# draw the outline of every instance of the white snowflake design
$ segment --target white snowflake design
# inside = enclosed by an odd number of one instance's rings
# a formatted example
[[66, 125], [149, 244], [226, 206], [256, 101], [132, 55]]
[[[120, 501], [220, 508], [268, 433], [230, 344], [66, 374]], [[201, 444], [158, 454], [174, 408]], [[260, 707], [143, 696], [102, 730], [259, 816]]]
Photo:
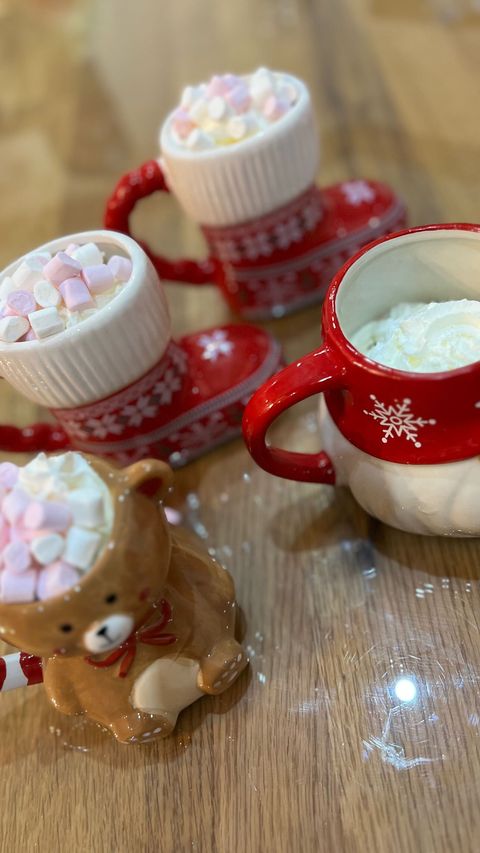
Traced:
[[182, 382], [178, 375], [169, 367], [160, 381], [155, 384], [152, 390], [152, 395], [158, 398], [159, 405], [168, 405], [172, 399], [174, 394], [182, 388]]
[[341, 188], [346, 200], [352, 205], [357, 206], [365, 202], [371, 202], [375, 198], [375, 194], [372, 188], [363, 180], [345, 182]]
[[412, 441], [417, 449], [422, 446], [420, 441], [418, 441], [418, 429], [428, 425], [436, 425], [436, 419], [424, 419], [420, 417], [415, 417], [410, 410], [411, 399], [405, 398], [403, 401], [395, 400], [393, 404], [388, 405], [378, 400], [375, 395], [369, 395], [374, 404], [374, 411], [363, 410], [364, 413], [379, 422], [380, 426], [384, 427], [383, 434], [382, 443], [387, 443], [390, 438], [399, 438], [403, 437], [408, 441]]
[[150, 396], [142, 396], [134, 403], [126, 406], [120, 413], [122, 417], [127, 418], [127, 422], [129, 426], [139, 427], [145, 418], [152, 418], [157, 414], [158, 406], [153, 403]]
[[268, 235], [265, 231], [258, 231], [257, 233], [245, 236], [242, 242], [243, 253], [246, 258], [250, 260], [256, 260], [257, 258], [262, 256], [267, 257], [272, 254], [273, 248]]
[[123, 425], [117, 422], [117, 416], [114, 414], [108, 414], [108, 413], [99, 418], [91, 418], [85, 422], [85, 432], [94, 437], [94, 438], [103, 439], [110, 434], [115, 434], [120, 435], [124, 430]]
[[204, 421], [198, 421], [178, 432], [170, 435], [169, 439], [171, 443], [178, 444], [182, 450], [189, 449], [195, 449], [199, 447], [207, 447], [224, 432], [227, 425], [225, 421], [222, 413], [217, 411], [212, 414]]
[[312, 231], [316, 226], [322, 217], [322, 211], [320, 205], [311, 202], [304, 207], [302, 214], [305, 225], [306, 231]]
[[198, 345], [203, 349], [202, 358], [209, 361], [216, 361], [220, 354], [226, 356], [232, 352], [233, 348], [233, 342], [229, 340], [225, 331], [221, 330], [216, 330], [210, 334], [201, 335], [198, 340]]
[[279, 248], [286, 249], [293, 243], [301, 241], [303, 239], [304, 233], [300, 220], [297, 216], [291, 216], [289, 219], [277, 225], [274, 230], [276, 242]]
[[252, 279], [245, 284], [246, 288], [255, 295], [255, 300], [258, 306], [262, 306], [269, 307], [273, 306], [280, 307], [288, 303], [298, 295], [298, 283], [295, 273], [289, 273], [275, 278], [259, 279]]
[[[179, 374], [185, 374], [187, 371], [187, 355], [185, 351], [179, 346], [170, 344], [168, 352], [172, 362], [174, 366]], [[169, 369], [167, 367], [167, 372]]]
[[232, 238], [233, 239], [215, 240], [214, 242], [214, 246], [216, 253], [221, 260], [233, 263], [241, 261], [242, 257], [240, 246], [236, 240]]

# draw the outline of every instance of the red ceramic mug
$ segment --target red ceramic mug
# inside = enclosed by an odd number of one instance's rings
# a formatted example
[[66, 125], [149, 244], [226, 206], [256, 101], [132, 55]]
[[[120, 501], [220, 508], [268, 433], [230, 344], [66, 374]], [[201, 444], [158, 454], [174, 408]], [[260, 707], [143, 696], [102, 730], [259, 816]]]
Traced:
[[[329, 484], [348, 484], [358, 501], [368, 512], [395, 526], [415, 532], [454, 535], [480, 535], [479, 501], [480, 497], [480, 361], [458, 369], [434, 373], [410, 373], [383, 366], [361, 354], [349, 340], [358, 329], [402, 302], [426, 302], [462, 299], [480, 299], [480, 225], [446, 224], [410, 229], [376, 241], [357, 253], [334, 277], [327, 294], [322, 314], [323, 346], [280, 371], [253, 396], [244, 414], [243, 427], [247, 447], [258, 464], [270, 473], [290, 479]], [[315, 454], [289, 452], [268, 444], [267, 430], [281, 413], [303, 399], [322, 393], [321, 433], [324, 450]]]
[[333, 273], [362, 245], [405, 225], [406, 213], [404, 205], [388, 186], [372, 181], [346, 181], [319, 190], [314, 181], [318, 168], [320, 147], [309, 91], [302, 81], [290, 75], [284, 75], [298, 91], [298, 100], [289, 112], [269, 129], [233, 145], [218, 146], [214, 149], [192, 151], [175, 145], [171, 132], [172, 114], [165, 120], [160, 133], [161, 159], [151, 160], [123, 176], [107, 202], [104, 217], [105, 227], [130, 235], [130, 215], [139, 201], [155, 192], [172, 192], [186, 213], [200, 226], [208, 247], [208, 258], [200, 262], [185, 259], [173, 261], [154, 253], [145, 243], [141, 243], [162, 278], [197, 285], [215, 283], [233, 311], [249, 319], [278, 317], [321, 301]]
[[[174, 340], [165, 292], [152, 265], [141, 248], [127, 236], [110, 231], [96, 230], [59, 238], [35, 250], [55, 253], [72, 243], [94, 242], [109, 256], [122, 253], [132, 262], [132, 273], [122, 289], [109, 303], [78, 323], [50, 337], [13, 343], [0, 342], [0, 376], [31, 401], [48, 409], [58, 423], [40, 423], [21, 429], [5, 424], [0, 424], [0, 450], [10, 452], [50, 451], [71, 448], [108, 457], [122, 464], [149, 456], [167, 459], [176, 467], [239, 435], [245, 401], [282, 363], [281, 347], [267, 332], [244, 323], [212, 328]], [[0, 273], [0, 280], [13, 274], [23, 259], [17, 259]]]

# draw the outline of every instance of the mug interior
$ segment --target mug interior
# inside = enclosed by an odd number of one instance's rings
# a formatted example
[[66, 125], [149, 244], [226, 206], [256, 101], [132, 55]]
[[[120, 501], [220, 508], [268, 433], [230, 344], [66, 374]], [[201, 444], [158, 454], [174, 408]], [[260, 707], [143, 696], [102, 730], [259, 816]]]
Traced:
[[435, 302], [466, 299], [480, 300], [480, 231], [440, 228], [436, 230], [425, 230], [399, 236], [381, 243], [365, 253], [348, 269], [339, 286], [336, 297], [336, 312], [341, 330], [347, 339], [368, 322], [381, 318], [393, 307], [404, 302]]
[[[131, 238], [119, 233], [99, 229], [94, 231], [78, 232], [55, 239], [31, 249], [16, 259], [0, 271], [0, 282], [6, 277], [12, 276], [26, 257], [48, 250], [53, 256], [56, 252], [64, 251], [70, 243], [83, 243], [94, 242], [105, 255], [106, 261], [114, 255], [119, 255], [130, 260], [135, 271], [141, 261], [140, 269], [144, 264], [144, 252]], [[107, 308], [109, 316], [122, 310], [123, 303], [138, 286], [137, 276], [132, 274], [120, 293], [113, 297], [107, 305], [97, 309], [96, 313], [82, 321], [82, 326], [89, 328], [103, 321]], [[0, 342], [0, 354], [5, 352], [14, 353], [39, 347], [39, 340], [20, 341], [13, 344]], [[40, 344], [45, 349], [52, 345], [56, 346], [59, 340], [78, 335], [78, 326], [66, 329], [49, 338], [43, 339]]]

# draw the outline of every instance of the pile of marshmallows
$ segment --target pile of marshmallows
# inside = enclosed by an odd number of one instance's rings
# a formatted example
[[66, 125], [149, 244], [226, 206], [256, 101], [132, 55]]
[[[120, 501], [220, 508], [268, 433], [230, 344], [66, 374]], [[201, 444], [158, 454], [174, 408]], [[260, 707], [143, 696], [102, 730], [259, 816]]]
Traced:
[[103, 254], [95, 243], [91, 242], [83, 245], [71, 244], [64, 250], [52, 255], [48, 252], [33, 253], [24, 257], [11, 277], [4, 277], [0, 284], [0, 342], [12, 343], [46, 338], [74, 325], [85, 319], [110, 301], [129, 279], [132, 271], [132, 262], [127, 258], [115, 254], [105, 264]]
[[295, 105], [299, 98], [299, 92], [292, 78], [286, 75], [272, 72], [265, 68], [261, 68], [252, 74], [241, 77], [231, 74], [212, 77], [209, 83], [186, 87], [182, 95], [180, 105], [172, 114], [170, 127], [175, 143], [192, 150], [210, 149], [216, 146], [233, 144], [264, 130], [283, 116]]
[[7, 603], [43, 600], [63, 593], [77, 584], [83, 574], [89, 570], [105, 545], [111, 531], [113, 510], [109, 493], [104, 484], [82, 457], [75, 453], [69, 453], [56, 457], [47, 458], [43, 453], [22, 469], [9, 462], [0, 464], [0, 601]]

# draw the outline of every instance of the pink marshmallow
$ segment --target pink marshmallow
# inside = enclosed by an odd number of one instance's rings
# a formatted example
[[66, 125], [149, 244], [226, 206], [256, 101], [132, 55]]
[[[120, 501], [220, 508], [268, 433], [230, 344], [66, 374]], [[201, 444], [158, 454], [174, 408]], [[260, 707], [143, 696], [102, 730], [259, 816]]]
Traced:
[[32, 293], [22, 290], [18, 290], [9, 294], [7, 298], [7, 308], [15, 314], [21, 316], [26, 317], [36, 309], [36, 301]]
[[225, 95], [230, 90], [242, 82], [237, 75], [227, 74], [222, 76], [214, 75], [209, 82], [207, 87], [206, 94], [207, 98], [211, 98]]
[[37, 339], [37, 337], [33, 331], [34, 330], [30, 328], [28, 332], [19, 340], [24, 341], [38, 340]]
[[19, 522], [22, 518], [29, 505], [30, 501], [27, 495], [20, 489], [15, 489], [5, 496], [2, 502], [2, 511], [9, 522], [13, 525]]
[[100, 294], [113, 288], [114, 284], [114, 277], [111, 268], [105, 264], [101, 264], [97, 265], [84, 267], [82, 271], [82, 277], [89, 289], [94, 294]]
[[10, 527], [7, 523], [3, 516], [0, 516], [0, 554], [9, 543], [10, 541]]
[[2, 553], [4, 563], [6, 571], [16, 574], [22, 573], [29, 569], [31, 565], [31, 558], [28, 546], [23, 541], [15, 541], [9, 543], [4, 549]]
[[70, 255], [79, 248], [79, 244], [74, 243], [70, 243], [65, 250], [65, 254]]
[[107, 264], [116, 281], [126, 282], [130, 278], [132, 271], [132, 263], [130, 259], [120, 256], [115, 255], [110, 258]]
[[285, 114], [289, 109], [289, 104], [287, 100], [282, 98], [277, 97], [274, 95], [270, 95], [267, 99], [264, 106], [263, 112], [266, 118], [270, 120], [276, 120]]
[[227, 91], [227, 87], [222, 77], [218, 75], [214, 75], [210, 80], [207, 86], [206, 93], [207, 98], [211, 98], [219, 95], [223, 95]]
[[88, 308], [94, 307], [94, 302], [88, 288], [80, 278], [68, 278], [59, 285], [59, 289], [61, 293], [66, 306], [72, 312], [84, 310]]
[[24, 524], [27, 529], [32, 529], [37, 531], [43, 528], [55, 531], [64, 531], [72, 522], [72, 514], [67, 506], [61, 503], [50, 501], [36, 501], [31, 503], [26, 512], [24, 518]]
[[29, 602], [35, 600], [35, 590], [37, 579], [37, 572], [34, 570], [25, 571], [20, 574], [15, 574], [7, 569], [0, 574], [0, 598], [4, 603]]
[[174, 130], [181, 139], [186, 139], [190, 133], [196, 126], [190, 117], [187, 111], [179, 107], [174, 113], [172, 119], [172, 126]]
[[246, 87], [243, 83], [228, 91], [225, 96], [228, 103], [236, 113], [242, 113], [247, 111], [251, 105], [251, 97]]
[[48, 531], [39, 530], [27, 529], [20, 525], [11, 525], [9, 528], [10, 541], [14, 542], [21, 541], [27, 543], [29, 543], [31, 540]]
[[59, 252], [43, 267], [43, 273], [44, 277], [57, 286], [67, 279], [80, 275], [81, 271], [81, 264], [64, 252]]
[[230, 73], [228, 73], [223, 75], [224, 82], [228, 89], [234, 88], [240, 84], [244, 84], [241, 78], [237, 75]]
[[63, 561], [58, 561], [41, 570], [38, 576], [37, 589], [37, 597], [42, 600], [61, 594], [78, 583], [80, 576], [79, 572], [69, 564]]
[[17, 481], [19, 473], [18, 466], [11, 462], [6, 461], [0, 464], [0, 486], [11, 490]]

